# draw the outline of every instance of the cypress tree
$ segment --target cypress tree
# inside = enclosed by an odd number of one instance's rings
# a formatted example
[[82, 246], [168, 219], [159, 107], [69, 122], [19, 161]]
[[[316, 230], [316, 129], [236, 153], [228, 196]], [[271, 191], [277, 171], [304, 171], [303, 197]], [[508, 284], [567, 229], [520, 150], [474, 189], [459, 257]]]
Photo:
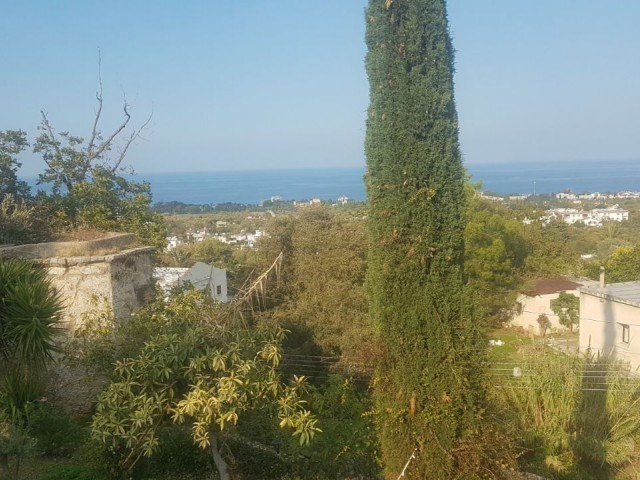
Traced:
[[370, 86], [370, 106], [368, 112], [366, 138], [367, 175], [366, 180], [369, 203], [370, 258], [367, 279], [371, 315], [375, 322], [384, 352], [375, 387], [383, 457], [388, 478], [396, 478], [414, 451], [415, 455], [407, 470], [407, 477], [436, 479], [471, 478], [461, 465], [468, 439], [473, 436], [484, 394], [477, 369], [481, 369], [483, 350], [481, 338], [466, 309], [462, 266], [464, 251], [465, 171], [462, 165], [453, 90], [453, 50], [449, 34], [444, 0], [370, 0], [366, 15], [367, 70]]

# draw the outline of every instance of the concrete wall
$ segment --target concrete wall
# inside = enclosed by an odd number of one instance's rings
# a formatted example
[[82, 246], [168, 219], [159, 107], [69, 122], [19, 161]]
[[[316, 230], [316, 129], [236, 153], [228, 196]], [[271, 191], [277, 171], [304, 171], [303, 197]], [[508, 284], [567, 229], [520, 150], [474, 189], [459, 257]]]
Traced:
[[[580, 329], [579, 344], [581, 352], [591, 351], [592, 354], [629, 362], [632, 372], [640, 369], [640, 311], [638, 307], [581, 292], [580, 299]], [[628, 326], [629, 342], [623, 341], [623, 325]]]

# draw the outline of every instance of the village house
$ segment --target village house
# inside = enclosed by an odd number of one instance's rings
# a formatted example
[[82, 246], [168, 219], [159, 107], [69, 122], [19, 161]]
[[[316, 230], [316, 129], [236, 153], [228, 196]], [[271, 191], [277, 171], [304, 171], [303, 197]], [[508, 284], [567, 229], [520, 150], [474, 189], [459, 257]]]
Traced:
[[195, 289], [206, 293], [214, 300], [223, 303], [229, 302], [226, 270], [201, 262], [198, 262], [189, 268], [167, 267], [155, 267], [153, 275], [159, 287], [167, 294], [173, 287], [182, 287], [190, 285]]
[[629, 213], [626, 209], [621, 209], [618, 205], [614, 205], [606, 208], [597, 208], [590, 211], [579, 210], [572, 208], [558, 208], [547, 210], [544, 218], [547, 222], [553, 219], [559, 220], [569, 224], [583, 223], [584, 225], [594, 227], [601, 227], [603, 221], [613, 221], [620, 222], [629, 220]]
[[595, 286], [585, 286], [580, 289], [580, 325], [579, 348], [581, 352], [589, 353], [598, 357], [603, 357], [622, 361], [628, 363], [632, 371], [636, 371], [640, 366], [640, 281], [604, 284], [604, 271], [601, 275], [600, 283]]
[[536, 335], [540, 334], [540, 327], [538, 323], [538, 317], [542, 314], [546, 315], [551, 324], [549, 328], [552, 331], [564, 331], [568, 329], [560, 324], [558, 317], [553, 311], [551, 307], [551, 301], [557, 299], [560, 293], [564, 292], [578, 296], [579, 294], [579, 288], [589, 282], [584, 280], [576, 281], [568, 279], [564, 277], [556, 277], [535, 280], [529, 289], [519, 294], [517, 298], [517, 309], [510, 323], [513, 326], [522, 327], [528, 332]]

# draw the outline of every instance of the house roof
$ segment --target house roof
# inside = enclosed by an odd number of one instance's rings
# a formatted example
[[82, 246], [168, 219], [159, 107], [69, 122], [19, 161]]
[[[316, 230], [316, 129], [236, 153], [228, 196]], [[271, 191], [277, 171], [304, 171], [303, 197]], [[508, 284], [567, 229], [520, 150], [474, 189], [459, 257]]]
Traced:
[[602, 288], [598, 286], [586, 286], [581, 288], [580, 292], [592, 295], [621, 303], [640, 307], [640, 281], [635, 281], [631, 282], [627, 282], [607, 284]]
[[161, 288], [166, 291], [170, 290], [175, 284], [180, 276], [186, 272], [189, 268], [167, 267], [155, 267], [153, 273], [153, 277]]
[[216, 272], [221, 272], [226, 275], [226, 271], [212, 266], [202, 262], [197, 262], [183, 274], [178, 279], [178, 285], [182, 284], [189, 281], [195, 288], [201, 290], [207, 287], [215, 271]]
[[564, 291], [576, 290], [584, 283], [578, 283], [574, 281], [570, 280], [565, 277], [554, 277], [548, 278], [534, 280], [529, 289], [524, 292], [527, 295], [532, 297], [536, 296], [556, 293]]

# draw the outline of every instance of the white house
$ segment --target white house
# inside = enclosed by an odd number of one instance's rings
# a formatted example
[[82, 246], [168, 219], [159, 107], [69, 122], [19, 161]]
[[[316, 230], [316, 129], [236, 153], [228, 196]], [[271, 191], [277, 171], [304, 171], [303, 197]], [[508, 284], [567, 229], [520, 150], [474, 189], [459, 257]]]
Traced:
[[182, 286], [188, 283], [198, 290], [208, 292], [212, 299], [224, 303], [229, 301], [228, 295], [226, 270], [217, 268], [212, 265], [209, 265], [202, 262], [197, 262], [177, 279], [176, 286]]
[[578, 296], [579, 292], [579, 287], [586, 283], [584, 280], [576, 281], [570, 280], [564, 277], [556, 277], [535, 280], [528, 290], [519, 294], [517, 298], [518, 307], [515, 314], [510, 322], [512, 326], [518, 326], [523, 328], [527, 331], [535, 334], [539, 334], [539, 325], [537, 321], [538, 317], [542, 314], [546, 315], [551, 323], [550, 330], [567, 330], [567, 328], [560, 324], [558, 317], [551, 308], [550, 302], [558, 297], [561, 292], [564, 292]]
[[609, 208], [595, 209], [592, 210], [592, 215], [602, 221], [603, 220], [616, 221], [618, 222], [627, 221], [629, 217], [629, 211], [622, 209], [617, 205], [615, 205]]
[[180, 243], [179, 238], [176, 236], [170, 236], [166, 238], [167, 243], [166, 250], [169, 251], [177, 247]]
[[592, 354], [628, 362], [632, 370], [637, 370], [640, 366], [640, 282], [636, 281], [604, 285], [604, 275], [601, 275], [601, 283], [596, 286], [585, 286], [580, 289], [580, 328], [579, 347], [581, 352], [591, 352]]
[[226, 271], [204, 263], [198, 262], [190, 268], [162, 267], [155, 267], [153, 275], [158, 285], [166, 294], [174, 287], [184, 286], [188, 283], [198, 290], [208, 292], [212, 299], [224, 303], [229, 301]]
[[619, 221], [617, 222], [627, 221], [629, 217], [629, 211], [622, 209], [617, 205], [611, 207], [596, 209], [589, 211], [582, 211], [571, 208], [559, 208], [547, 210], [546, 220], [555, 219], [563, 221], [568, 224], [574, 224], [580, 222], [588, 226], [593, 226], [598, 227], [602, 225], [602, 221]]

